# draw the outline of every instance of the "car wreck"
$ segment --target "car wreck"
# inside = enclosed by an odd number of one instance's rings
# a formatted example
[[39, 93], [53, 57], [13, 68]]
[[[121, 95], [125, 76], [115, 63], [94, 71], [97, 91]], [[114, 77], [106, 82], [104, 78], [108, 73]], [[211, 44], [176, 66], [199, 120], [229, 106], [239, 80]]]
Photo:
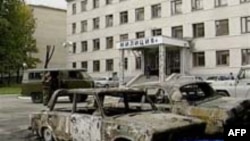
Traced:
[[[177, 140], [181, 138], [195, 137], [204, 133], [206, 124], [200, 119], [178, 115], [172, 113], [168, 113], [157, 110], [156, 106], [152, 103], [150, 99], [144, 91], [125, 88], [109, 88], [107, 89], [81, 89], [59, 90], [55, 91], [48, 105], [48, 109], [31, 115], [31, 128], [32, 132], [41, 137], [46, 141], [58, 140], [71, 141], [162, 141], [169, 140], [167, 141]], [[58, 97], [73, 93], [74, 97], [73, 102], [67, 104], [58, 102]], [[138, 106], [132, 106], [130, 100], [138, 98], [139, 97], [146, 99], [150, 103], [142, 103]], [[89, 96], [86, 102], [77, 102], [76, 98], [78, 94], [85, 94]]]
[[200, 81], [192, 81], [180, 80], [170, 81], [172, 80], [163, 83], [155, 82], [140, 84], [133, 86], [134, 88], [143, 89], [150, 95], [154, 97], [154, 102], [156, 103], [157, 107], [168, 112], [170, 112], [186, 116], [196, 117], [203, 120], [207, 123], [206, 130], [206, 135], [217, 135], [222, 134], [226, 125], [238, 124], [239, 125], [249, 125], [250, 119], [250, 99], [244, 99], [229, 97], [222, 96], [217, 93], [208, 83]]

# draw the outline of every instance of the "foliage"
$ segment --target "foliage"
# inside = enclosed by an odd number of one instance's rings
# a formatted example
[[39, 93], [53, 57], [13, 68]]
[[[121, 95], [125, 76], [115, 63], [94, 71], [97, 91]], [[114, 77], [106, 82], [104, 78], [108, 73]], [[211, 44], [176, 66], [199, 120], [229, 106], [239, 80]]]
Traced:
[[12, 85], [14, 86], [4, 87], [0, 87], [0, 95], [13, 94], [20, 94], [21, 92], [21, 86], [19, 85]]
[[34, 67], [37, 62], [40, 60], [32, 57], [31, 54], [37, 52], [36, 43], [35, 38], [34, 40], [33, 35], [35, 28], [35, 20], [31, 8], [25, 4], [23, 0], [0, 0], [0, 65], [0, 73], [7, 73], [16, 72], [21, 69], [24, 62], [30, 67]]

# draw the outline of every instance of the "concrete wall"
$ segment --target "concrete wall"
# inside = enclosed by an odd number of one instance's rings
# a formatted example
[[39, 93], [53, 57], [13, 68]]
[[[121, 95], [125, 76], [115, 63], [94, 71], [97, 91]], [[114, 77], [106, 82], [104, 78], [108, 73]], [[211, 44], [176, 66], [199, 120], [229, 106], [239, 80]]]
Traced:
[[[142, 1], [138, 0], [128, 0], [120, 3], [119, 0], [113, 0], [113, 4], [109, 5], [105, 5], [104, 1], [100, 1], [100, 8], [94, 9], [92, 7], [92, 1], [88, 1], [87, 12], [81, 12], [80, 5], [81, 0], [73, 0], [68, 2], [67, 23], [67, 39], [77, 43], [78, 50], [76, 54], [69, 54], [68, 67], [72, 67], [72, 62], [77, 62], [78, 67], [80, 67], [80, 61], [88, 61], [88, 70], [91, 75], [107, 75], [111, 72], [105, 72], [105, 59], [114, 58], [114, 71], [119, 71], [119, 53], [117, 49], [106, 49], [106, 42], [105, 37], [114, 36], [114, 42], [118, 42], [120, 34], [129, 34], [129, 39], [135, 39], [135, 33], [141, 31], [145, 31], [145, 36], [147, 37], [151, 36], [152, 29], [161, 28], [163, 33], [162, 34], [167, 36], [171, 36], [171, 27], [182, 25], [184, 37], [193, 37], [193, 32], [192, 25], [195, 23], [204, 22], [205, 26], [205, 38], [198, 38], [193, 40], [194, 46], [191, 51], [191, 53], [197, 51], [205, 51], [205, 55], [206, 63], [205, 67], [192, 67], [192, 57], [189, 58], [190, 72], [191, 73], [199, 75], [218, 74], [226, 74], [232, 71], [232, 72], [236, 73], [241, 65], [241, 49], [250, 48], [250, 34], [241, 34], [240, 18], [244, 16], [250, 16], [250, 3], [240, 4], [239, 0], [228, 0], [228, 4], [227, 6], [215, 8], [214, 0], [204, 0], [204, 6], [203, 10], [195, 11], [191, 11], [191, 0], [183, 0], [182, 9], [183, 13], [178, 15], [171, 15], [171, 11], [170, 0], [146, 0]], [[216, 66], [216, 50], [222, 50], [224, 49], [230, 50], [230, 65], [225, 67], [220, 67]], [[221, 36], [215, 36], [215, 20], [219, 20], [222, 19], [229, 19], [229, 35]], [[128, 53], [124, 56], [129, 56], [129, 67], [125, 74], [127, 76], [136, 74], [134, 57], [132, 53]], [[161, 5], [161, 17], [152, 19], [151, 16], [151, 6], [160, 3]], [[144, 21], [135, 22], [135, 8], [144, 7], [145, 14]], [[129, 15], [129, 24], [120, 25], [119, 21], [120, 19], [119, 13], [123, 11], [128, 11]], [[93, 73], [92, 68], [92, 60], [101, 60], [101, 69], [100, 73]], [[105, 16], [113, 13], [114, 20], [113, 27], [105, 28]], [[101, 46], [99, 51], [92, 51], [92, 40], [96, 38], [100, 38]], [[83, 19], [88, 21], [88, 32], [80, 33], [80, 23]], [[82, 53], [80, 51], [80, 42], [86, 40], [88, 41], [88, 52]], [[94, 17], [100, 17], [100, 29], [96, 30], [92, 28]], [[72, 4], [77, 3], [77, 13], [72, 16]], [[72, 23], [77, 23], [77, 34], [72, 34]]]
[[37, 43], [37, 47], [39, 51], [36, 55], [35, 53], [34, 56], [40, 58], [41, 62], [37, 66], [37, 68], [43, 68], [44, 64], [46, 50], [46, 46], [49, 45], [55, 45], [55, 52], [51, 61], [49, 65], [49, 67], [66, 67], [67, 51], [62, 45], [66, 40], [66, 10], [59, 9], [36, 5], [29, 5], [32, 7], [34, 16], [36, 20], [36, 29], [34, 35], [35, 38]]

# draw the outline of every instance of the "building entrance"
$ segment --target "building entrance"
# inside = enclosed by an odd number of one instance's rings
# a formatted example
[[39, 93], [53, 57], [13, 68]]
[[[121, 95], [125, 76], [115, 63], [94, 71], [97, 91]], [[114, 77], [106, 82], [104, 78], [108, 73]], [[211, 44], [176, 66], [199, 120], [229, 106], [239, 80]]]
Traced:
[[181, 62], [180, 51], [179, 49], [167, 49], [166, 52], [166, 75], [171, 75], [173, 73], [180, 73], [180, 69], [181, 71], [180, 67], [181, 63], [179, 62]]
[[[145, 74], [148, 73], [151, 75], [159, 75], [159, 49], [157, 48], [148, 48], [144, 49], [144, 60], [145, 58], [144, 62], [145, 60], [144, 67], [144, 72]], [[146, 72], [149, 71], [151, 72]]]

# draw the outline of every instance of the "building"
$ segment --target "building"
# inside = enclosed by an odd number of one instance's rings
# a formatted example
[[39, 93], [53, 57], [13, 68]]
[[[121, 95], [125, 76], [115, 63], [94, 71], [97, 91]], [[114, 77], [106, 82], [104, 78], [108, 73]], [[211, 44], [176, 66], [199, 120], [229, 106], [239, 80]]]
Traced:
[[37, 64], [36, 68], [43, 68], [44, 66], [45, 57], [46, 51], [46, 45], [55, 46], [55, 51], [53, 56], [49, 64], [49, 67], [66, 67], [67, 51], [63, 46], [63, 44], [66, 40], [66, 10], [51, 7], [40, 5], [30, 5], [31, 9], [32, 7], [34, 17], [36, 21], [36, 27], [34, 35], [35, 40], [36, 38], [37, 47], [39, 52], [37, 54], [33, 54], [33, 55], [41, 60], [41, 63]]
[[[146, 71], [149, 64], [151, 70], [169, 75], [174, 72], [188, 73], [203, 76], [215, 74], [228, 74], [232, 72], [236, 74], [240, 66], [250, 64], [250, 0], [142, 0], [67, 0], [68, 4], [67, 9], [67, 40], [73, 42], [68, 59], [68, 67], [78, 68], [85, 67], [92, 76], [110, 75], [115, 72], [122, 73], [123, 69], [125, 77], [135, 76]], [[149, 45], [145, 45], [150, 39], [157, 40], [158, 43], [151, 42]]]

